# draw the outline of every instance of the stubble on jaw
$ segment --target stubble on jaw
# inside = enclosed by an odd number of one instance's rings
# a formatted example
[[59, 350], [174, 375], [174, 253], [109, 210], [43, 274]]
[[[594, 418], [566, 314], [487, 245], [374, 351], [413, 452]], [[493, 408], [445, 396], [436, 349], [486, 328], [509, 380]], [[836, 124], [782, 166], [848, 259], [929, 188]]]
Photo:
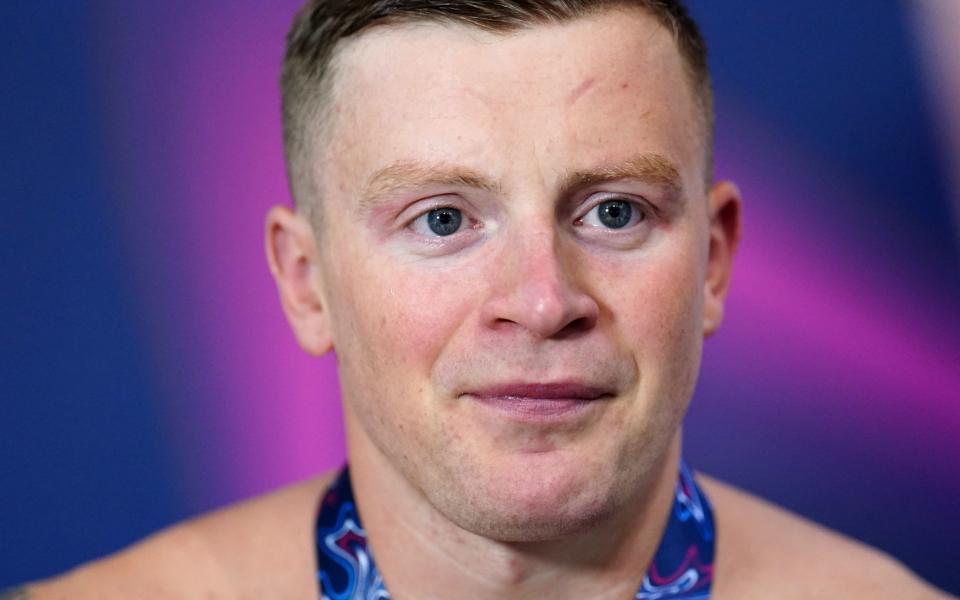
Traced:
[[[565, 468], [561, 462], [551, 463], [540, 474], [522, 464], [522, 458], [486, 443], [474, 423], [451, 412], [446, 424], [442, 416], [446, 401], [433, 405], [421, 397], [431, 381], [423, 366], [435, 363], [440, 349], [427, 338], [444, 338], [437, 329], [461, 322], [453, 317], [429, 320], [422, 311], [393, 306], [394, 299], [384, 291], [400, 289], [399, 299], [429, 297], [433, 304], [459, 314], [458, 301], [470, 302], [454, 293], [449, 299], [405, 289], [404, 280], [391, 281], [397, 270], [359, 274], [367, 266], [377, 266], [378, 247], [361, 232], [353, 237], [332, 228], [326, 241], [353, 255], [350, 267], [327, 256], [327, 282], [338, 286], [341, 298], [328, 307], [346, 352], [340, 366], [345, 399], [352, 407], [358, 427], [379, 462], [392, 470], [441, 514], [468, 531], [496, 539], [519, 541], [555, 539], [589, 529], [649, 492], [686, 405], [694, 378], [671, 367], [644, 386], [645, 409], [662, 412], [657, 419], [599, 419], [609, 426], [605, 435], [629, 429], [630, 435], [613, 435], [623, 443], [604, 442], [602, 436], [575, 450], [584, 455], [575, 468]], [[353, 144], [346, 143], [346, 136], [332, 135], [332, 142], [344, 152], [332, 151], [337, 169], [327, 169], [328, 186], [339, 210], [347, 207], [345, 197], [361, 192], [365, 159], [371, 170], [391, 157], [394, 145], [408, 153], [430, 154], [412, 139], [387, 137], [387, 142], [375, 144], [384, 124], [370, 118], [367, 128], [356, 107], [344, 110], [337, 125], [353, 132]], [[662, 328], [648, 315], [635, 317], [628, 332], [641, 338], [652, 337], [676, 354], [677, 344], [663, 338], [665, 329], [675, 338], [674, 320], [701, 312], [689, 307], [682, 311], [663, 305], [662, 292], [646, 294], [662, 314]], [[664, 142], [655, 127], [649, 137], [655, 150], [676, 160], [687, 158], [687, 131]], [[663, 278], [673, 291], [690, 292], [692, 287], [665, 274], [680, 261], [686, 267], [686, 252], [664, 262], [652, 274]], [[354, 305], [377, 298], [376, 318], [365, 317]], [[579, 109], [597, 92], [574, 85]], [[450, 138], [454, 160], [466, 153], [466, 142]], [[416, 324], [418, 318], [429, 325], [429, 336], [403, 323]], [[616, 131], [598, 126], [596, 138], [613, 137]], [[664, 361], [647, 357], [655, 375]], [[383, 315], [394, 315], [391, 328], [382, 323]], [[581, 141], [565, 136], [556, 140], [583, 145]], [[685, 341], [691, 334], [688, 323], [680, 335]], [[479, 117], [466, 124], [481, 130]], [[684, 359], [684, 371], [697, 368]], [[585, 362], [603, 358], [594, 352]], [[571, 170], [582, 166], [569, 160]], [[542, 494], [534, 484], [542, 480]], [[493, 357], [503, 348], [491, 348]], [[684, 384], [668, 383], [679, 378]]]

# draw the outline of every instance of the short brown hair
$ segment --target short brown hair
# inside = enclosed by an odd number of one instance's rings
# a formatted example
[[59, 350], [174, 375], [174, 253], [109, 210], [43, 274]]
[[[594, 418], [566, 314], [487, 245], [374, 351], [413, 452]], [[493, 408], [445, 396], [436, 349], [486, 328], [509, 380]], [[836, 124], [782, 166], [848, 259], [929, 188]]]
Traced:
[[672, 32], [684, 61], [702, 111], [704, 121], [708, 183], [712, 176], [712, 158], [713, 104], [706, 46], [697, 26], [680, 0], [309, 0], [298, 12], [288, 35], [281, 80], [283, 135], [287, 169], [292, 193], [298, 204], [303, 204], [313, 187], [312, 177], [303, 172], [311, 150], [308, 132], [323, 117], [324, 97], [331, 84], [331, 61], [339, 42], [376, 26], [423, 21], [446, 22], [472, 26], [486, 31], [506, 33], [539, 24], [568, 21], [605, 8], [639, 8], [647, 11]]

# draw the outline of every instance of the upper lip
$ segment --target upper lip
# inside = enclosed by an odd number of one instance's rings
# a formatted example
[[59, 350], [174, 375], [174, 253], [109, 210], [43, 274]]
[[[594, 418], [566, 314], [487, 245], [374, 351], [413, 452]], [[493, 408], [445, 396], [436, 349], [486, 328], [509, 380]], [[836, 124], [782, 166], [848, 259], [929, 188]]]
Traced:
[[608, 388], [571, 381], [564, 381], [560, 382], [520, 382], [500, 384], [482, 388], [469, 390], [467, 394], [480, 398], [506, 398], [529, 399], [562, 400], [594, 400], [606, 396], [612, 395], [612, 391]]

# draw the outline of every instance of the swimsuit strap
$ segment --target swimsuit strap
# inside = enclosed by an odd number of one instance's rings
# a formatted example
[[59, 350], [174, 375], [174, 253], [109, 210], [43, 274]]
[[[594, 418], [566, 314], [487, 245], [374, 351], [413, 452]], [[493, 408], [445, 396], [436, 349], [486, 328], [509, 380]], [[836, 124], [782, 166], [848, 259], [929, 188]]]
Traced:
[[[715, 532], [711, 507], [705, 495], [699, 488], [686, 464], [681, 461], [672, 509], [660, 544], [634, 600], [705, 600], [709, 598], [713, 574]], [[348, 467], [344, 468], [321, 500], [316, 521], [317, 578], [322, 600], [388, 600], [390, 595], [374, 562], [355, 504]]]
[[640, 589], [635, 596], [636, 600], [705, 600], [709, 598], [712, 581], [715, 550], [715, 532], [712, 509], [706, 496], [696, 483], [692, 473], [681, 459], [673, 506], [662, 539], [643, 579]]

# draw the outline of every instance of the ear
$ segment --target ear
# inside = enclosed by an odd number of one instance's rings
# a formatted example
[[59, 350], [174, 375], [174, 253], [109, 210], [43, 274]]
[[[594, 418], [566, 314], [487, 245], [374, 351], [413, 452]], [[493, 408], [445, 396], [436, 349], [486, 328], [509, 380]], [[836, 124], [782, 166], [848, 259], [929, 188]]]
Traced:
[[704, 292], [705, 296], [703, 329], [705, 338], [712, 335], [719, 327], [723, 319], [725, 299], [728, 291], [731, 276], [733, 257], [739, 241], [741, 224], [741, 197], [739, 189], [730, 181], [715, 183], [708, 196], [709, 236], [709, 249]]
[[318, 356], [323, 355], [333, 347], [329, 317], [322, 292], [319, 256], [313, 229], [305, 217], [284, 206], [275, 206], [268, 213], [266, 218], [265, 247], [268, 264], [277, 286], [282, 306], [288, 321], [301, 346], [306, 352]]

